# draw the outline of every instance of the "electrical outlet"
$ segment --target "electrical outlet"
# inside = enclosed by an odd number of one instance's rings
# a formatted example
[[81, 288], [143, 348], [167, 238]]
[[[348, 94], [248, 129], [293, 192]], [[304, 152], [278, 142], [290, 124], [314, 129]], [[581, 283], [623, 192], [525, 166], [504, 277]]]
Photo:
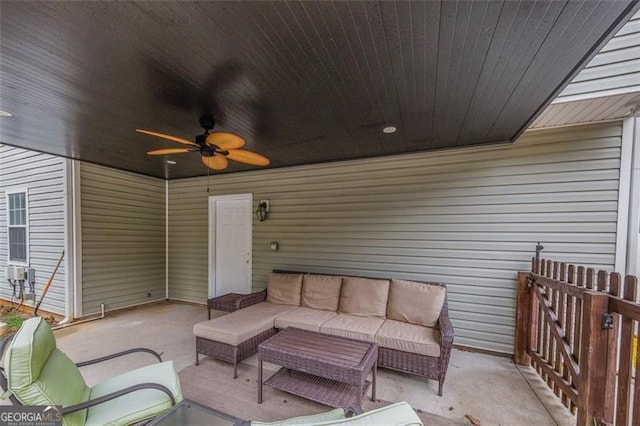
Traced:
[[260, 200], [259, 203], [260, 205], [265, 204], [266, 208], [265, 209], [266, 212], [269, 212], [270, 207], [269, 200]]

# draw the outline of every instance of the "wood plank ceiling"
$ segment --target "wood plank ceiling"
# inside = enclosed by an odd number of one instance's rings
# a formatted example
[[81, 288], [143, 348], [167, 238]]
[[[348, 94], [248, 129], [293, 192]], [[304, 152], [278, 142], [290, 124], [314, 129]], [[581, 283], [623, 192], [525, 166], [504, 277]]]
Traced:
[[[133, 132], [135, 128], [146, 128], [191, 139], [202, 132], [197, 119], [204, 110], [213, 112], [217, 121], [216, 130], [237, 133], [247, 140], [247, 148], [270, 157], [270, 168], [514, 140], [638, 6], [636, 0], [600, 1], [279, 2], [0, 2], [0, 109], [14, 114], [12, 118], [0, 118], [0, 142], [158, 177], [175, 178], [207, 174], [197, 153], [151, 158], [144, 153], [153, 148], [173, 147], [171, 143]], [[250, 170], [249, 166], [233, 163], [226, 172]], [[382, 134], [382, 128], [390, 125], [399, 128], [395, 134]], [[179, 164], [167, 166], [166, 159], [176, 159]]]

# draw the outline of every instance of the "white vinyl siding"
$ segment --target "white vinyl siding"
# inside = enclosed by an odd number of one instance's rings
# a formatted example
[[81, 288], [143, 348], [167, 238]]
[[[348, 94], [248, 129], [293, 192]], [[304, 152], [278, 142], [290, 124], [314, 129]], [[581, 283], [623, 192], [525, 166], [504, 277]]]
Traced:
[[630, 19], [558, 96], [552, 103], [559, 103], [571, 100], [617, 95], [634, 92], [640, 92], [640, 10]]
[[165, 298], [165, 180], [84, 163], [81, 166], [81, 191], [82, 245], [82, 316], [98, 313], [103, 303], [108, 311]]
[[[451, 316], [456, 332], [455, 344], [509, 353], [513, 350], [515, 307], [515, 278], [518, 270], [527, 270], [538, 240], [545, 246], [544, 255], [556, 259], [610, 269], [614, 266], [621, 136], [620, 123], [526, 132], [515, 144], [434, 152], [213, 176], [207, 193], [207, 177], [169, 181], [169, 297], [205, 303], [207, 295], [207, 196], [253, 192], [255, 210], [259, 199], [270, 199], [270, 213], [264, 222], [253, 221], [253, 290], [264, 288], [267, 275], [272, 269], [292, 269], [342, 274], [438, 281], [448, 284]], [[279, 251], [268, 251], [270, 241], [279, 242]]]
[[549, 105], [535, 120], [529, 128], [537, 128], [568, 125], [569, 124], [608, 121], [625, 118], [629, 116], [632, 108], [636, 105], [640, 105], [640, 91], [636, 92], [619, 95], [593, 98], [578, 101], [558, 103]]
[[[65, 246], [64, 208], [65, 204], [65, 171], [66, 163], [63, 158], [7, 146], [0, 146], [0, 298], [10, 301], [12, 292], [6, 278], [8, 254], [7, 191], [26, 191], [27, 218], [28, 266], [35, 269], [35, 283], [36, 297], [39, 298], [59, 259]], [[60, 314], [65, 314], [65, 290], [66, 274], [64, 261], [58, 270], [40, 309]]]

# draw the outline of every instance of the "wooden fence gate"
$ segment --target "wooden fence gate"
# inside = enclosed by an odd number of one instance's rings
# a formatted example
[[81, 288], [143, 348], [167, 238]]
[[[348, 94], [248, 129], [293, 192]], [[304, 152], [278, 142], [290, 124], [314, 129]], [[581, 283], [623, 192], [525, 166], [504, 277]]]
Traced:
[[640, 306], [638, 298], [638, 279], [628, 275], [623, 282], [621, 275], [548, 260], [533, 258], [531, 271], [518, 273], [515, 348], [515, 362], [520, 365], [531, 365], [554, 392], [568, 409], [577, 414], [577, 425], [607, 424], [640, 426], [640, 376], [637, 372], [638, 356], [634, 349], [640, 318]]

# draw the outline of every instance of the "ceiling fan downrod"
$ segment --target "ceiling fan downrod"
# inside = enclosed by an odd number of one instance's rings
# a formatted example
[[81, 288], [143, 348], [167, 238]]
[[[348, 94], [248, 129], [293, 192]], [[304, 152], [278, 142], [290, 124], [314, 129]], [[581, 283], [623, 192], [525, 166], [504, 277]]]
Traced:
[[213, 129], [215, 125], [215, 121], [212, 115], [208, 114], [204, 114], [200, 116], [199, 122], [201, 127], [205, 129], [205, 133], [208, 134], [210, 130], [212, 130]]

